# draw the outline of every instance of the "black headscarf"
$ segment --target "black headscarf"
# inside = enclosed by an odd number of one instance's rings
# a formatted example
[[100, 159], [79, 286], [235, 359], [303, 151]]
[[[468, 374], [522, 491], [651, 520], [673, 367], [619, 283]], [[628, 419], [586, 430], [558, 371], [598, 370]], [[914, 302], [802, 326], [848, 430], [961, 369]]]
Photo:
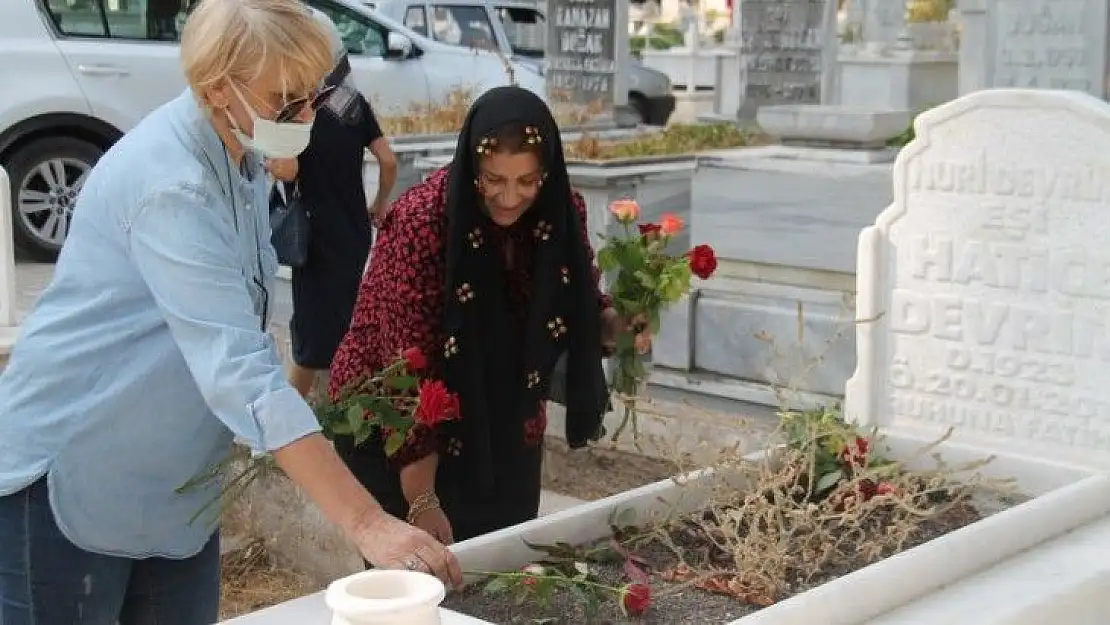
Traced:
[[[596, 436], [609, 402], [602, 365], [600, 309], [580, 220], [575, 207], [558, 127], [548, 107], [535, 93], [511, 85], [488, 90], [473, 104], [464, 123], [449, 174], [446, 192], [448, 231], [446, 255], [445, 354], [444, 377], [450, 389], [460, 394], [462, 420], [457, 424], [465, 440], [460, 461], [473, 466], [483, 490], [493, 487], [493, 462], [523, 449], [523, 422], [535, 416], [538, 403], [548, 397], [552, 371], [561, 356], [566, 355], [566, 438], [573, 448]], [[483, 210], [477, 186], [479, 151], [482, 141], [508, 125], [522, 125], [538, 131], [545, 177], [535, 202], [521, 218], [536, 237], [527, 323], [520, 334], [513, 332], [503, 273], [504, 261], [491, 241], [490, 229], [496, 227]], [[493, 440], [519, 441], [515, 446], [510, 442], [495, 447]], [[493, 432], [503, 427], [509, 433]]]

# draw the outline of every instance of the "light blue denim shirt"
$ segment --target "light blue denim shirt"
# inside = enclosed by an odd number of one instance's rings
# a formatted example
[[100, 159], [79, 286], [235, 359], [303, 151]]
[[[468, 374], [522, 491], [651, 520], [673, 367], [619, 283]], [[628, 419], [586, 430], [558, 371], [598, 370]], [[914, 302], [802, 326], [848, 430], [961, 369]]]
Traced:
[[254, 156], [245, 159], [242, 170], [232, 167], [216, 134], [190, 90], [148, 116], [103, 156], [84, 183], [53, 279], [26, 321], [0, 380], [0, 496], [17, 492], [47, 474], [54, 513], [62, 532], [79, 548], [111, 556], [185, 558], [198, 552], [211, 534], [210, 518], [187, 521], [219, 492], [214, 488], [177, 495], [175, 489], [228, 454], [233, 433], [261, 452], [277, 449], [320, 429], [312, 411], [287, 381], [273, 339], [261, 329], [278, 260], [269, 242], [268, 195], [271, 182]]

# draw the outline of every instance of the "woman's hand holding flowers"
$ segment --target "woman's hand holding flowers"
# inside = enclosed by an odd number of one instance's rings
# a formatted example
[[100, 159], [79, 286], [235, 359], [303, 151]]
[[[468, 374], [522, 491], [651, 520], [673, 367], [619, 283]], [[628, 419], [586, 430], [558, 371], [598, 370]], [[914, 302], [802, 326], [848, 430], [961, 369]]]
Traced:
[[650, 351], [653, 338], [652, 332], [646, 316], [638, 315], [630, 320], [623, 320], [615, 308], [610, 307], [603, 310], [601, 314], [602, 320], [602, 346], [604, 355], [608, 357], [614, 354], [616, 349], [617, 337], [625, 331], [635, 331], [634, 345], [637, 352], [642, 355]]

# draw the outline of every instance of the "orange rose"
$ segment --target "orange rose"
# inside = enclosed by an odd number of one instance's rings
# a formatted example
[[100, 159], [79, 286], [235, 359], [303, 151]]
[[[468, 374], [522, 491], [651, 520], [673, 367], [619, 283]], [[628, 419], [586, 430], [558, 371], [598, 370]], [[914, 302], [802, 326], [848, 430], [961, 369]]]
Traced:
[[612, 202], [609, 207], [610, 212], [615, 216], [618, 221], [625, 222], [630, 222], [635, 220], [639, 217], [641, 210], [639, 205], [634, 199], [620, 199]]
[[673, 235], [682, 230], [685, 224], [680, 218], [673, 214], [668, 213], [663, 215], [660, 224], [662, 233], [668, 236]]

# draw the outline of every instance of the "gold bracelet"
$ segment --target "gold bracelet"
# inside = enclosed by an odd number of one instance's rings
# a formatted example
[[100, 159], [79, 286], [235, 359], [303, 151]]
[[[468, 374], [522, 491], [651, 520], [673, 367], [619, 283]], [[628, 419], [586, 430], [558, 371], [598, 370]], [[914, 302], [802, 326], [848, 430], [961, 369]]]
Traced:
[[429, 491], [416, 497], [410, 505], [408, 514], [405, 520], [410, 524], [414, 524], [416, 519], [423, 513], [431, 510], [440, 508], [440, 502], [434, 491]]

